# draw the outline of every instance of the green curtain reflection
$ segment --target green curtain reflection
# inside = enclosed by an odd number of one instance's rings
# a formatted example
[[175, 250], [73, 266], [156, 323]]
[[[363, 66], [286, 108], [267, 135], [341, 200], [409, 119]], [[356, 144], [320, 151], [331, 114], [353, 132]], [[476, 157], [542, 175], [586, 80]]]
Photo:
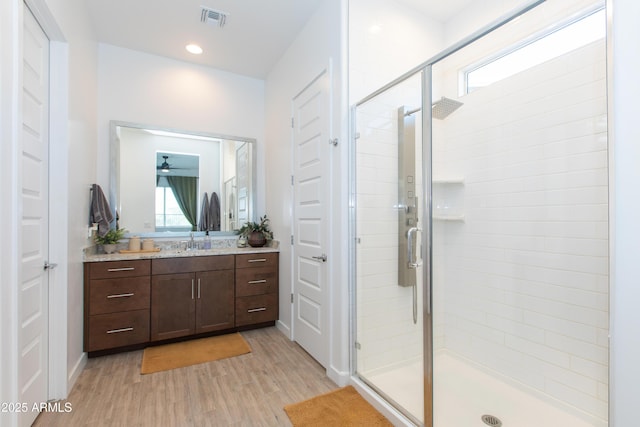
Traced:
[[192, 226], [192, 230], [196, 230], [197, 226], [197, 177], [171, 176], [166, 176], [169, 185], [172, 190], [180, 208], [187, 219]]

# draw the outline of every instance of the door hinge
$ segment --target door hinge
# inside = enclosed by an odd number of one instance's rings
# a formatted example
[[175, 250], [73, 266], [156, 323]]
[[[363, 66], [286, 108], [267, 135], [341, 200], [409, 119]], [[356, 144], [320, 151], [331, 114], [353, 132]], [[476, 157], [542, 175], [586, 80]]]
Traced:
[[291, 245], [294, 245], [294, 235], [291, 235], [290, 237], [290, 241]]
[[291, 184], [293, 187], [294, 183], [294, 175], [291, 175]]
[[361, 348], [361, 344], [359, 342], [355, 342], [354, 345], [354, 347], [358, 350], [362, 349]]
[[294, 302], [294, 295], [292, 292], [290, 295], [290, 300], [293, 305]]
[[354, 140], [355, 138], [356, 140], [360, 138], [360, 133], [358, 132], [356, 132], [354, 136]]
[[294, 119], [292, 116], [291, 121], [291, 127], [294, 128]]
[[339, 141], [338, 138], [334, 138], [329, 140], [329, 143], [334, 146], [337, 146]]

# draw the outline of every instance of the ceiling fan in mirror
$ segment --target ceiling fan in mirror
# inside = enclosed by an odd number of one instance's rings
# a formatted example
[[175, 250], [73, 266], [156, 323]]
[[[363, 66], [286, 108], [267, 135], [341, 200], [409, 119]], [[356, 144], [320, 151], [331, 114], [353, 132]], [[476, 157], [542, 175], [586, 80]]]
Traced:
[[162, 155], [163, 160], [164, 159], [163, 163], [157, 166], [157, 170], [164, 173], [169, 173], [171, 170], [184, 169], [182, 168], [175, 167], [168, 163], [168, 160], [169, 156], [167, 155]]

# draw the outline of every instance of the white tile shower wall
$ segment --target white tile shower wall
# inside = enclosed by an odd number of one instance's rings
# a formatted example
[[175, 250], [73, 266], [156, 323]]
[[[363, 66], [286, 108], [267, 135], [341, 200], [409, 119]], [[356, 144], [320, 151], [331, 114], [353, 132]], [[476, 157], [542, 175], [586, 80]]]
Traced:
[[[435, 224], [434, 258], [445, 272], [436, 277], [435, 287], [445, 295], [435, 300], [445, 317], [443, 345], [446, 349], [472, 360], [602, 420], [607, 420], [608, 346], [608, 238], [605, 43], [598, 42], [461, 98], [465, 105], [444, 121], [436, 123], [434, 174], [464, 174], [465, 223]], [[455, 92], [457, 76], [447, 74], [447, 88]]]
[[[398, 140], [397, 109], [403, 105], [415, 105], [420, 99], [420, 82], [418, 77], [357, 108], [357, 129], [360, 135], [356, 143], [357, 221], [357, 287], [357, 331], [360, 348], [357, 355], [357, 368], [360, 373], [368, 375], [390, 369], [397, 365], [422, 358], [422, 319], [413, 324], [413, 289], [398, 286]], [[421, 288], [418, 300], [422, 298]]]

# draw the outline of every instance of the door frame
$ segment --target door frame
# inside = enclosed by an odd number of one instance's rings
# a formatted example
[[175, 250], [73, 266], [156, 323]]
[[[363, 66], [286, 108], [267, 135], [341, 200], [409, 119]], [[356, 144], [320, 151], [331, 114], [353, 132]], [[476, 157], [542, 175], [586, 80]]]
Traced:
[[[57, 166], [49, 171], [49, 219], [57, 225], [49, 229], [49, 261], [59, 266], [49, 273], [49, 319], [48, 342], [60, 344], [49, 346], [48, 363], [49, 367], [48, 396], [49, 400], [65, 398], [68, 394], [68, 387], [75, 379], [68, 378], [67, 348], [68, 204], [68, 125], [69, 121], [68, 106], [68, 46], [61, 30], [44, 0], [10, 0], [3, 3], [0, 7], [2, 14], [1, 36], [3, 52], [0, 64], [1, 71], [0, 90], [2, 94], [0, 128], [3, 142], [2, 175], [2, 188], [7, 204], [2, 207], [0, 229], [4, 237], [2, 242], [0, 268], [2, 301], [0, 310], [3, 320], [0, 330], [0, 337], [6, 348], [0, 358], [0, 395], [3, 402], [17, 401], [18, 393], [17, 371], [18, 361], [18, 294], [15, 286], [20, 276], [18, 265], [19, 236], [18, 185], [20, 178], [19, 154], [20, 149], [21, 93], [18, 89], [22, 81], [21, 69], [23, 50], [22, 42], [24, 15], [24, 5], [28, 6], [50, 41], [50, 117], [49, 140], [50, 148], [49, 163]], [[17, 423], [17, 415], [12, 413], [10, 425]]]
[[[50, 40], [50, 143], [49, 163], [57, 166], [49, 169], [49, 221], [57, 225], [49, 229], [49, 261], [58, 265], [49, 275], [49, 385], [48, 396], [50, 400], [67, 398], [69, 385], [74, 383], [81, 370], [74, 369], [74, 378], [69, 378], [67, 355], [68, 339], [67, 334], [68, 312], [67, 306], [68, 274], [68, 242], [69, 238], [68, 215], [68, 171], [69, 143], [68, 126], [69, 120], [68, 105], [69, 83], [69, 61], [68, 46], [60, 28], [43, 0], [24, 0]], [[58, 342], [64, 345], [51, 345]]]

